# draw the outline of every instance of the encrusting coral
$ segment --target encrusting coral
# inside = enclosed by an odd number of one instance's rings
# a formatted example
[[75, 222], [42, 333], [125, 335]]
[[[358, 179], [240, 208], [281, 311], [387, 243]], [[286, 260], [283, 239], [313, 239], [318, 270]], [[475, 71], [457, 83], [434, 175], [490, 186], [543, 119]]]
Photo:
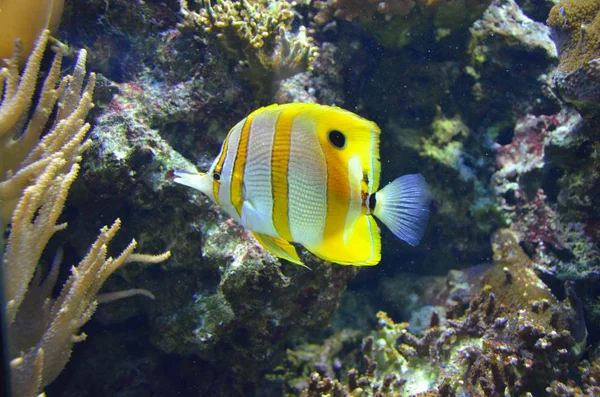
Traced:
[[[408, 323], [396, 323], [383, 312], [378, 313], [378, 327], [363, 341], [362, 350], [363, 365], [352, 370], [350, 357], [340, 356], [340, 349], [331, 352], [337, 357], [317, 362], [339, 363], [334, 369], [315, 367], [317, 371], [310, 375], [300, 396], [309, 397], [326, 395], [337, 396], [442, 396], [479, 395], [492, 396], [515, 395], [540, 395], [553, 389], [560, 390], [558, 383], [565, 385], [572, 384], [571, 373], [584, 350], [587, 335], [581, 305], [570, 283], [565, 284], [567, 300], [560, 302], [534, 272], [533, 264], [519, 246], [516, 236], [510, 230], [501, 230], [493, 237], [494, 265], [476, 268], [476, 273], [469, 276], [472, 290], [480, 290], [469, 302], [457, 301], [447, 307], [447, 320], [442, 320], [435, 311], [431, 317], [429, 326], [421, 335], [414, 335], [408, 331]], [[451, 297], [452, 290], [441, 295]]]
[[[598, 160], [593, 151], [582, 153], [579, 148], [592, 144], [595, 139], [593, 129], [586, 130], [586, 123], [574, 109], [569, 108], [551, 115], [537, 115], [529, 114], [517, 120], [511, 142], [496, 148], [496, 170], [491, 179], [498, 208], [502, 213], [511, 229], [529, 249], [537, 269], [563, 280], [583, 280], [598, 273], [600, 262], [598, 236], [595, 232], [594, 221], [598, 213], [595, 199], [598, 195]], [[547, 174], [548, 181], [537, 178]]]
[[586, 116], [593, 116], [600, 113], [600, 0], [562, 0], [551, 9], [547, 22], [553, 31], [553, 37], [559, 53], [560, 61], [554, 77], [556, 85], [564, 99], [574, 104]]
[[290, 3], [286, 1], [273, 1], [261, 0], [252, 2], [246, 1], [218, 0], [213, 7], [210, 0], [204, 0], [199, 11], [191, 11], [186, 0], [180, 0], [181, 9], [184, 19], [179, 28], [195, 30], [197, 26], [207, 33], [215, 35], [228, 54], [240, 64], [248, 81], [260, 89], [269, 92], [271, 87], [276, 87], [279, 81], [310, 69], [318, 55], [318, 49], [308, 35], [304, 26], [300, 27], [296, 33], [292, 32], [292, 23], [294, 19], [294, 12]]
[[[86, 52], [81, 50], [73, 74], [59, 80], [62, 55], [57, 53], [39, 94], [39, 100], [31, 116], [27, 117], [35, 91], [40, 64], [49, 36], [47, 29], [41, 34], [22, 74], [18, 70], [19, 47], [0, 73], [0, 155], [1, 163], [0, 205], [10, 222], [9, 235], [2, 263], [10, 350], [12, 387], [13, 395], [26, 397], [38, 395], [42, 389], [56, 378], [68, 361], [74, 343], [85, 339], [86, 334], [78, 334], [79, 330], [92, 316], [100, 300], [108, 301], [138, 293], [153, 296], [147, 291], [133, 290], [101, 296], [98, 292], [108, 277], [122, 265], [129, 262], [158, 263], [170, 257], [170, 252], [155, 256], [132, 253], [137, 243], [133, 240], [117, 258], [107, 257], [109, 243], [120, 228], [121, 222], [117, 219], [110, 228], [105, 227], [79, 264], [71, 268], [71, 275], [55, 299], [52, 294], [62, 258], [60, 251], [56, 255], [49, 273], [45, 278], [39, 263], [43, 252], [50, 238], [57, 232], [66, 228], [66, 223], [57, 224], [70, 188], [78, 173], [82, 153], [90, 144], [84, 139], [89, 127], [84, 120], [92, 106], [92, 95], [95, 84], [95, 75], [91, 74], [84, 88]], [[48, 132], [44, 129], [52, 113], [57, 113]]]

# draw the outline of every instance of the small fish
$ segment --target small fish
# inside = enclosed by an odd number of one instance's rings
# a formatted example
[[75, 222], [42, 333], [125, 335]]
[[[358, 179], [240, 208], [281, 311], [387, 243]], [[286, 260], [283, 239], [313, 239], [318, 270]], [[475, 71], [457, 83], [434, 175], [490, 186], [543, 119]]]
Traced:
[[367, 266], [377, 264], [381, 257], [381, 240], [374, 214], [398, 237], [413, 246], [418, 244], [427, 222], [430, 197], [428, 187], [423, 177], [418, 174], [401, 176], [378, 191], [380, 174], [379, 147], [380, 130], [376, 124], [341, 108], [312, 104], [294, 103], [284, 105], [273, 105], [256, 110], [232, 128], [225, 139], [220, 152], [207, 173], [190, 173], [186, 171], [176, 171], [174, 181], [201, 191], [255, 236], [262, 246], [275, 255], [294, 263], [303, 264], [291, 242], [299, 243], [315, 255], [327, 261], [345, 265]]

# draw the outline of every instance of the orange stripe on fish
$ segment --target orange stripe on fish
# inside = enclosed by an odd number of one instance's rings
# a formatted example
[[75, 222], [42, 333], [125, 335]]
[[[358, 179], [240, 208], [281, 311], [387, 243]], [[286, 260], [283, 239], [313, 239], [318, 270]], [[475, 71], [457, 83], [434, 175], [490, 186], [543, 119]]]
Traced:
[[239, 144], [234, 163], [231, 180], [231, 189], [230, 193], [231, 197], [231, 203], [236, 210], [239, 216], [241, 217], [243, 201], [243, 182], [244, 172], [247, 156], [248, 142], [253, 118], [255, 113], [253, 113], [247, 117], [241, 132]]
[[[296, 110], [291, 112], [281, 112], [277, 121], [276, 128], [277, 133], [274, 140], [271, 165], [273, 197], [273, 213], [272, 215], [274, 227], [281, 238], [288, 241], [292, 241], [292, 237], [289, 222], [289, 216], [288, 212], [289, 208], [288, 187], [288, 171], [290, 151], [290, 146], [293, 120], [298, 115]], [[276, 111], [274, 108], [270, 111]]]

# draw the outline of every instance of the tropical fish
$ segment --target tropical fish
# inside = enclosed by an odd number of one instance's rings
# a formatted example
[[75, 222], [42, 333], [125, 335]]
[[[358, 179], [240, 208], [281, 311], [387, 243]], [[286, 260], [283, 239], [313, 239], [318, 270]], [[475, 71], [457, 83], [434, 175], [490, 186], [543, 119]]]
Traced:
[[298, 264], [303, 264], [291, 242], [299, 243], [319, 258], [339, 264], [362, 266], [378, 264], [381, 257], [381, 239], [378, 227], [373, 215], [383, 222], [396, 236], [413, 246], [418, 244], [427, 222], [430, 197], [428, 187], [423, 177], [418, 174], [401, 176], [378, 191], [380, 175], [379, 144], [380, 130], [376, 124], [342, 108], [313, 104], [293, 103], [284, 105], [273, 105], [256, 110], [232, 128], [225, 139], [220, 152], [207, 173], [190, 173], [186, 171], [176, 171], [174, 181], [201, 191], [254, 235], [261, 245], [276, 256]]

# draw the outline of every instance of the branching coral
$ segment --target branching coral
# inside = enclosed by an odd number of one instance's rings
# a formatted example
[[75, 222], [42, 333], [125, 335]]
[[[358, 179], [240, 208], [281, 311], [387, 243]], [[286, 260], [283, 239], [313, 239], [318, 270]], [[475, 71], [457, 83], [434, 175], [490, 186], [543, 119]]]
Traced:
[[238, 1], [228, 0], [218, 0], [216, 5], [212, 6], [210, 1], [205, 0], [202, 7], [197, 14], [190, 11], [185, 1], [181, 3], [182, 11], [186, 19], [192, 16], [196, 22], [203, 26], [206, 32], [215, 32], [218, 38], [225, 41], [225, 45], [229, 45], [232, 50], [236, 50], [238, 45], [245, 43], [256, 49], [271, 44], [281, 28], [289, 29], [294, 16], [290, 3], [286, 2], [272, 2], [260, 1], [252, 3], [245, 0]]
[[[0, 92], [3, 96], [0, 105], [0, 216], [7, 222], [24, 188], [35, 178], [40, 175], [48, 164], [59, 159], [64, 162], [63, 169], [68, 169], [81, 159], [80, 155], [88, 147], [82, 143], [89, 126], [83, 122], [92, 105], [90, 100], [95, 83], [95, 74], [90, 75], [88, 83], [82, 93], [85, 71], [85, 52], [81, 53], [73, 75], [60, 79], [60, 71], [62, 60], [62, 53], [57, 53], [43, 86], [39, 100], [31, 118], [25, 117], [31, 107], [36, 87], [36, 81], [49, 34], [46, 30], [42, 35], [28, 62], [22, 75], [19, 74], [18, 61], [20, 55], [19, 46], [11, 59], [7, 61], [8, 66], [0, 70]], [[51, 128], [44, 137], [40, 145], [39, 140], [55, 106], [60, 110]]]
[[307, 34], [305, 27], [301, 26], [297, 33], [292, 33], [292, 23], [294, 19], [294, 12], [290, 3], [286, 1], [271, 1], [263, 0], [252, 2], [247, 1], [219, 0], [213, 6], [210, 0], [204, 0], [199, 11], [192, 11], [185, 0], [180, 0], [182, 12], [184, 19], [180, 26], [182, 30], [201, 28], [204, 32], [215, 35], [226, 51], [244, 67], [247, 80], [261, 88], [269, 87], [284, 79], [312, 68], [312, 64], [318, 55], [318, 49]]
[[[0, 69], [0, 85], [3, 96], [0, 105], [0, 152], [2, 176], [5, 180], [0, 183], [0, 202], [4, 212], [10, 214], [10, 232], [2, 264], [4, 275], [7, 321], [9, 325], [12, 387], [15, 396], [34, 396], [57, 377], [68, 361], [74, 343], [85, 339], [85, 334], [78, 335], [79, 328], [89, 320], [96, 309], [98, 292], [108, 277], [123, 264], [132, 261], [155, 263], [168, 259], [170, 252], [155, 256], [132, 254], [136, 244], [133, 240], [118, 258], [107, 257], [108, 244], [120, 227], [119, 219], [109, 228], [105, 227], [83, 260], [73, 269], [58, 298], [51, 297], [62, 256], [57, 255], [50, 273], [40, 285], [44, 273], [38, 264], [50, 237], [68, 225], [57, 223], [70, 188], [78, 173], [81, 154], [89, 145], [84, 137], [90, 126], [83, 121], [91, 108], [95, 77], [92, 73], [84, 89], [85, 69], [85, 51], [81, 51], [73, 74], [58, 81], [60, 73], [61, 55], [57, 54], [39, 95], [38, 103], [31, 116], [27, 117], [36, 86], [37, 76], [49, 34], [46, 30], [40, 37], [22, 75], [17, 71], [18, 50], [8, 62], [8, 67]], [[40, 140], [49, 118], [56, 111], [53, 125]]]

